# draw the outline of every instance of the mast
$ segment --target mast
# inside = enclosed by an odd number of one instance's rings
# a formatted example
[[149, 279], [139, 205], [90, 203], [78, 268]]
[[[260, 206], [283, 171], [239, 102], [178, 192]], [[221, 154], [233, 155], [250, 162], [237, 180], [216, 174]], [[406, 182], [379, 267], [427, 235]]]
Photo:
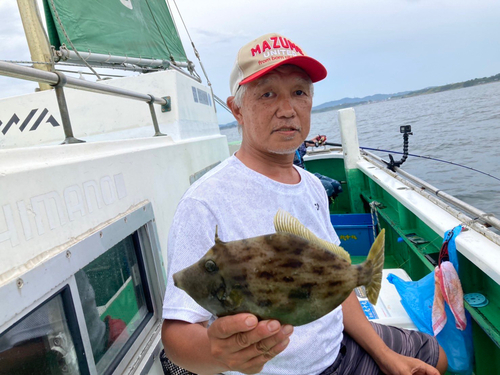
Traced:
[[[17, 0], [18, 6], [24, 29], [30, 52], [32, 61], [41, 62], [45, 64], [34, 64], [34, 67], [41, 70], [49, 71], [53, 71], [54, 64], [47, 36], [43, 27], [39, 11], [36, 0]], [[48, 90], [52, 88], [48, 83], [39, 83], [40, 90]]]

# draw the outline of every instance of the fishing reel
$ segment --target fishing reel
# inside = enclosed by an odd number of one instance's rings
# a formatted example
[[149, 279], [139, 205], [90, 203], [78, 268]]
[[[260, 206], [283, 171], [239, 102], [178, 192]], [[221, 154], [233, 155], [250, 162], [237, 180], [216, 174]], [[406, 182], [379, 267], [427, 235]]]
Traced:
[[390, 162], [383, 161], [387, 164], [387, 168], [394, 172], [395, 172], [395, 167], [399, 167], [405, 162], [408, 157], [408, 146], [409, 144], [408, 139], [409, 135], [413, 135], [412, 131], [411, 130], [411, 125], [402, 125], [404, 126], [400, 126], [400, 131], [403, 135], [403, 155], [400, 161], [395, 161], [391, 153], [388, 155], [390, 160]]

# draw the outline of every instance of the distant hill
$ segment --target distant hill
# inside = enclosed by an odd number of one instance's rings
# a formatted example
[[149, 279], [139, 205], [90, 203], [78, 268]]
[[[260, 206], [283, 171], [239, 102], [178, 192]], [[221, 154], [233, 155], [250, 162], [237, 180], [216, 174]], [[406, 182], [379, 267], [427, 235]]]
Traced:
[[315, 113], [340, 109], [356, 105], [366, 104], [380, 101], [398, 99], [420, 95], [435, 93], [450, 90], [468, 87], [472, 86], [500, 81], [500, 74], [498, 74], [490, 77], [478, 78], [462, 82], [461, 82], [439, 86], [435, 86], [413, 91], [408, 91], [391, 94], [378, 94], [361, 98], [344, 98], [339, 100], [327, 102], [314, 107], [311, 112]]
[[395, 94], [377, 94], [360, 98], [350, 98], [346, 97], [338, 100], [332, 101], [327, 102], [314, 107], [313, 110], [315, 111], [320, 110], [324, 108], [328, 108], [345, 104], [352, 104], [365, 103], [381, 101], [389, 99], [393, 96], [398, 95], [404, 95], [410, 93], [410, 91], [405, 91], [407, 92], [403, 92]]
[[232, 122], [224, 124], [219, 124], [219, 128], [221, 129], [223, 128], [227, 128], [236, 127], [237, 125], [237, 121], [232, 121]]
[[[326, 102], [312, 108], [312, 112], [315, 113], [336, 110], [357, 105], [365, 104], [389, 100], [398, 99], [420, 95], [435, 93], [450, 90], [468, 87], [472, 86], [500, 81], [500, 72], [499, 74], [489, 77], [478, 78], [462, 82], [438, 86], [429, 87], [418, 90], [401, 92], [390, 94], [377, 94], [360, 98], [349, 98], [347, 97], [337, 100]], [[220, 128], [228, 128], [237, 126], [237, 120], [229, 123], [219, 125]]]

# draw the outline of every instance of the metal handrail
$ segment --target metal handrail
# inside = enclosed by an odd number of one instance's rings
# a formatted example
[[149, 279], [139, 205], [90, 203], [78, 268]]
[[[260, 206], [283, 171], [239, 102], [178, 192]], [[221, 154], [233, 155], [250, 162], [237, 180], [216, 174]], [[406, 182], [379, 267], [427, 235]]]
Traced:
[[161, 133], [153, 106], [153, 104], [158, 104], [166, 107], [170, 105], [169, 97], [159, 98], [152, 95], [139, 93], [129, 90], [87, 81], [72, 77], [67, 76], [60, 72], [49, 72], [33, 68], [0, 61], [0, 75], [31, 81], [48, 83], [54, 87], [62, 120], [65, 137], [63, 144], [78, 143], [85, 142], [74, 137], [71, 125], [65, 97], [63, 87], [68, 87], [81, 90], [131, 99], [145, 102], [149, 105], [156, 136], [166, 135]]
[[[139, 93], [129, 90], [87, 81], [77, 78], [66, 76], [66, 87], [104, 94], [128, 98], [149, 103], [152, 99], [154, 104], [166, 105], [167, 101], [163, 98], [159, 98], [145, 94]], [[0, 75], [32, 81], [48, 83], [49, 84], [54, 85], [58, 84], [59, 80], [58, 74], [33, 68], [0, 61]]]

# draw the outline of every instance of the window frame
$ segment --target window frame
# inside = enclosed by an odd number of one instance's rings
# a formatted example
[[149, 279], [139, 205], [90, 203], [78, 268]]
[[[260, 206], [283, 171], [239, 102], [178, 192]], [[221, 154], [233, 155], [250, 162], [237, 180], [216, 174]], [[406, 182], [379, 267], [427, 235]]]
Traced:
[[25, 318], [29, 318], [29, 315], [35, 312], [58, 297], [61, 297], [62, 311], [66, 319], [67, 327], [74, 345], [74, 349], [76, 354], [80, 375], [88, 375], [90, 374], [87, 362], [82, 338], [76, 312], [72, 294], [69, 285], [64, 285], [63, 287], [42, 302], [38, 304], [32, 309], [24, 314], [21, 318], [1, 332], [2, 334], [9, 329], [11, 329], [22, 322]]
[[[66, 290], [63, 300], [69, 324], [73, 318], [77, 318], [77, 330], [73, 324], [69, 327], [76, 347], [79, 340], [83, 346], [86, 360], [81, 366], [88, 365], [88, 373], [93, 375], [97, 373], [75, 276], [77, 272], [127, 237], [132, 234], [144, 289], [146, 304], [150, 312], [137, 330], [131, 337], [131, 341], [120, 351], [118, 360], [103, 374], [118, 374], [134, 369], [143, 371], [153, 363], [150, 358], [144, 363], [145, 357], [159, 354], [160, 349], [158, 335], [161, 330], [163, 297], [166, 289], [166, 278], [163, 257], [160, 249], [152, 203], [146, 202], [135, 207], [106, 225], [95, 230], [91, 234], [65, 245], [58, 254], [39, 264], [19, 277], [0, 287], [0, 300], [13, 307], [10, 311], [0, 309], [0, 332], [4, 332], [47, 301]], [[150, 345], [155, 346], [150, 350], [143, 350]]]

